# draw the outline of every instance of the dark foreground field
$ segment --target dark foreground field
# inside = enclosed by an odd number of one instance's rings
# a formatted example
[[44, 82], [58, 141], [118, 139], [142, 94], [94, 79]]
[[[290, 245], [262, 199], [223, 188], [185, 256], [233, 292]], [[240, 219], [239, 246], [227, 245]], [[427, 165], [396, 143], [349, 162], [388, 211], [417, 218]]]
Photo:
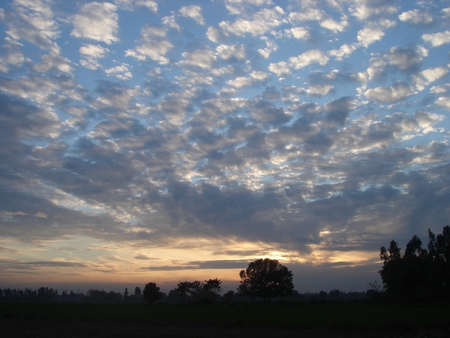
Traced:
[[450, 337], [450, 304], [393, 305], [349, 302], [345, 303], [311, 303], [274, 305], [268, 306], [252, 304], [219, 305], [215, 306], [183, 305], [109, 304], [14, 304], [0, 303], [0, 336], [5, 337], [234, 337], [371, 337]]

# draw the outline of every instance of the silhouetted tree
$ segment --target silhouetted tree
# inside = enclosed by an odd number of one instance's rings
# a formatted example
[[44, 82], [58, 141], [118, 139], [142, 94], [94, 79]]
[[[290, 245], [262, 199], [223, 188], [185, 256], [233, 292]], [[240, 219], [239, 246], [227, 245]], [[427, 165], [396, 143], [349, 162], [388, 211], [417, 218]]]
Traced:
[[143, 292], [143, 296], [144, 300], [150, 303], [150, 304], [162, 298], [161, 297], [160, 288], [155, 284], [157, 283], [150, 282], [145, 285]]
[[134, 294], [136, 297], [140, 297], [142, 292], [141, 291], [140, 287], [136, 287], [135, 290]]
[[183, 282], [179, 282], [174, 290], [178, 293], [178, 294], [182, 299], [184, 303], [185, 301], [187, 296], [189, 295], [190, 291], [190, 282], [185, 281]]
[[179, 282], [174, 290], [183, 301], [184, 303], [189, 296], [193, 300], [214, 300], [218, 295], [221, 290], [221, 282], [218, 278], [214, 279], [205, 280], [205, 282], [201, 282], [197, 280], [192, 282], [187, 281]]
[[339, 298], [340, 294], [341, 296], [341, 291], [338, 289], [334, 289], [330, 290], [328, 294], [329, 298], [335, 299]]
[[238, 290], [240, 294], [247, 295], [254, 297], [262, 297], [265, 303], [269, 302], [274, 297], [287, 295], [292, 293], [293, 289], [293, 273], [276, 260], [266, 259], [259, 259], [250, 263], [247, 269], [240, 272], [241, 281]]
[[204, 292], [216, 294], [216, 295], [219, 294], [222, 288], [221, 287], [221, 280], [217, 279], [213, 279], [205, 280], [205, 281], [202, 286]]
[[429, 298], [441, 298], [450, 294], [450, 226], [443, 227], [443, 232], [436, 237], [429, 229], [428, 232], [429, 237], [428, 250], [422, 248], [422, 241], [415, 234], [407, 244], [403, 255], [396, 241], [391, 241], [388, 250], [383, 245], [380, 249], [380, 258], [383, 262], [383, 267], [379, 272], [388, 295], [392, 298], [406, 300], [408, 299], [413, 300]]

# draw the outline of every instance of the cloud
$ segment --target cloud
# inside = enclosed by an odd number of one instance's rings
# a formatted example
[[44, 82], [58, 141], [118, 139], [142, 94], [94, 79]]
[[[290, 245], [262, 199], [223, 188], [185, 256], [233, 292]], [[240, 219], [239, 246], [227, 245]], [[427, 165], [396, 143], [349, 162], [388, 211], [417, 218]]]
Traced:
[[402, 82], [398, 82], [389, 87], [378, 87], [373, 89], [369, 89], [363, 94], [368, 98], [380, 102], [392, 103], [397, 102], [413, 94], [414, 92], [412, 86], [406, 83]]
[[[183, 51], [182, 55], [185, 59], [181, 61], [181, 64], [185, 66], [196, 67], [207, 69], [211, 68], [216, 59], [216, 57], [212, 51], [208, 49], [204, 49], [202, 50], [196, 50], [184, 52]], [[222, 57], [225, 54], [221, 54]]]
[[331, 50], [329, 51], [329, 55], [334, 57], [338, 60], [340, 61], [344, 59], [344, 58], [348, 58], [351, 54], [356, 48], [354, 45], [344, 44], [338, 49], [336, 50]]
[[130, 11], [134, 10], [137, 7], [142, 6], [140, 7], [145, 7], [151, 10], [152, 12], [157, 13], [158, 9], [158, 5], [155, 1], [151, 0], [114, 0], [115, 4], [122, 9]]
[[446, 30], [448, 31], [429, 34], [424, 34], [422, 35], [422, 39], [426, 42], [430, 43], [432, 47], [438, 47], [445, 44], [450, 43], [450, 31]]
[[294, 69], [298, 69], [303, 68], [314, 63], [317, 63], [322, 66], [326, 65], [328, 63], [329, 59], [325, 52], [324, 52], [320, 50], [316, 49], [314, 50], [310, 50], [306, 52], [295, 57], [293, 57], [289, 58], [289, 61]]
[[227, 60], [231, 60], [235, 59], [237, 60], [241, 60], [245, 59], [246, 55], [245, 50], [245, 46], [243, 45], [228, 45], [222, 44], [218, 46], [217, 45], [216, 50], [217, 54], [220, 59]]
[[34, 65], [34, 69], [38, 72], [46, 72], [53, 71], [67, 73], [71, 73], [73, 69], [71, 61], [57, 54], [51, 54], [42, 56], [42, 63]]
[[363, 21], [375, 16], [386, 15], [391, 15], [396, 14], [398, 10], [394, 5], [390, 5], [390, 3], [385, 1], [375, 1], [369, 2], [361, 1], [363, 2], [358, 2], [354, 4], [349, 7], [350, 14], [354, 16], [359, 20]]
[[254, 14], [252, 20], [249, 20], [240, 18], [233, 22], [225, 21], [220, 22], [219, 25], [226, 33], [233, 34], [239, 36], [243, 36], [247, 34], [254, 36], [262, 35], [274, 28], [281, 25], [283, 22], [282, 15], [285, 12], [279, 7], [277, 6], [272, 9], [266, 8]]
[[308, 39], [310, 35], [309, 30], [307, 27], [292, 27], [294, 28], [286, 29], [284, 30], [285, 34], [290, 37], [301, 40], [306, 40]]
[[383, 38], [385, 34], [381, 28], [375, 27], [366, 27], [357, 32], [357, 39], [359, 43], [360, 44], [364, 47], [367, 47], [377, 41], [379, 41]]
[[129, 68], [129, 65], [127, 64], [121, 64], [123, 65], [116, 66], [105, 70], [105, 73], [108, 75], [113, 75], [117, 77], [119, 79], [124, 80], [131, 79], [133, 76]]
[[450, 96], [442, 96], [437, 99], [435, 103], [439, 106], [448, 109], [450, 109]]
[[282, 61], [278, 63], [270, 63], [269, 67], [267, 68], [272, 72], [276, 74], [276, 75], [280, 77], [280, 76], [289, 74], [291, 72], [290, 67], [291, 67], [290, 64], [284, 61]]
[[173, 44], [167, 40], [163, 40], [166, 36], [167, 32], [165, 28], [160, 27], [153, 25], [148, 25], [143, 27], [141, 31], [141, 44], [134, 49], [129, 49], [125, 51], [125, 56], [130, 56], [139, 60], [143, 61], [149, 58], [156, 61], [161, 64], [164, 65], [169, 63], [169, 59], [165, 55], [173, 49]]
[[267, 59], [270, 57], [271, 53], [277, 50], [278, 48], [277, 44], [275, 43], [271, 40], [266, 37], [262, 36], [264, 37], [260, 38], [266, 42], [266, 48], [262, 48], [258, 49], [258, 53], [262, 56]]
[[407, 11], [402, 13], [398, 16], [399, 20], [409, 23], [414, 24], [429, 24], [433, 23], [434, 19], [431, 13], [424, 11], [416, 9], [414, 10]]
[[103, 42], [109, 45], [118, 42], [117, 31], [118, 33], [118, 23], [117, 6], [110, 3], [106, 3], [91, 2], [81, 6], [79, 14], [74, 15], [72, 22], [74, 27], [71, 33], [71, 35], [78, 38], [87, 39]]
[[80, 47], [79, 52], [82, 57], [80, 61], [81, 65], [89, 69], [95, 70], [102, 67], [99, 62], [99, 59], [104, 58], [110, 50], [97, 44], [98, 45], [89, 44], [85, 44]]
[[58, 46], [54, 41], [61, 34], [57, 24], [53, 19], [53, 12], [49, 4], [43, 1], [30, 2], [28, 1], [16, 1], [13, 6], [17, 12], [11, 13], [5, 18], [9, 24], [9, 28], [6, 32], [8, 36], [15, 40], [19, 40], [23, 39], [32, 43], [40, 47], [40, 48], [49, 50], [55, 53], [59, 53], [60, 50]]
[[179, 11], [182, 16], [188, 17], [192, 19], [196, 22], [201, 25], [205, 25], [205, 21], [201, 13], [201, 7], [197, 5], [192, 5], [188, 6], [185, 6], [181, 7]]

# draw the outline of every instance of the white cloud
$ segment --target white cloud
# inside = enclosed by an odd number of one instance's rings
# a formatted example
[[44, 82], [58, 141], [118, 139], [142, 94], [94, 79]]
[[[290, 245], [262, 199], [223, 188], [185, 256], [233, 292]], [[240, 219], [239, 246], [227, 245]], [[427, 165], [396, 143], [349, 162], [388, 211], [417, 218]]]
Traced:
[[327, 18], [321, 21], [320, 20], [320, 25], [325, 28], [334, 32], [335, 33], [342, 32], [349, 26], [349, 22], [347, 20], [346, 16], [343, 16], [342, 20], [339, 22], [331, 18]]
[[336, 59], [340, 61], [350, 56], [356, 49], [356, 48], [354, 45], [344, 44], [338, 49], [329, 51], [329, 55], [336, 58]]
[[181, 28], [176, 21], [175, 16], [173, 15], [169, 16], [167, 16], [162, 18], [161, 20], [164, 26], [174, 29], [178, 31], [181, 31]]
[[270, 77], [267, 73], [259, 71], [253, 71], [250, 75], [249, 77], [238, 77], [234, 80], [230, 80], [226, 83], [231, 86], [239, 89], [240, 88], [253, 85], [258, 81], [264, 81], [266, 80]]
[[245, 59], [246, 56], [245, 51], [245, 46], [241, 45], [228, 45], [222, 44], [218, 46], [217, 45], [216, 50], [217, 54], [220, 59], [228, 60], [232, 58], [238, 59], [241, 60]]
[[430, 90], [431, 93], [440, 94], [445, 93], [449, 91], [450, 91], [450, 84], [444, 84], [446, 85], [433, 86]]
[[406, 22], [414, 24], [429, 24], [433, 22], [433, 16], [429, 13], [421, 10], [415, 9], [416, 10], [412, 10], [405, 12], [401, 13], [398, 17], [400, 20]]
[[86, 67], [86, 68], [94, 70], [100, 68], [101, 66], [98, 60], [104, 57], [109, 51], [109, 49], [101, 46], [97, 44], [98, 45], [89, 44], [85, 44], [79, 48], [79, 52], [83, 58], [80, 62], [82, 66]]
[[185, 6], [181, 7], [179, 11], [182, 16], [191, 18], [192, 19], [196, 22], [201, 25], [205, 25], [205, 21], [201, 13], [201, 7], [197, 5], [192, 5], [188, 6]]
[[132, 78], [133, 76], [129, 68], [129, 65], [127, 64], [123, 64], [118, 66], [110, 68], [105, 70], [105, 72], [108, 76], [111, 75], [112, 75], [122, 80], [127, 80]]
[[155, 1], [151, 0], [114, 0], [114, 3], [122, 9], [128, 10], [131, 11], [135, 9], [135, 7], [141, 6], [149, 9], [156, 14], [158, 9], [158, 5]]
[[342, 15], [341, 21], [339, 22], [334, 19], [324, 11], [324, 10], [312, 7], [313, 3], [309, 5], [304, 7], [302, 11], [294, 12], [289, 13], [289, 19], [293, 21], [301, 22], [306, 21], [317, 21], [320, 26], [324, 28], [332, 31], [335, 33], [342, 32], [348, 27], [349, 23], [346, 15]]
[[378, 87], [373, 89], [369, 89], [363, 94], [368, 98], [379, 102], [392, 103], [396, 102], [405, 98], [413, 94], [413, 88], [409, 85], [405, 83], [401, 82], [397, 82], [397, 83], [390, 87]]
[[295, 69], [299, 69], [307, 66], [311, 64], [316, 63], [320, 64], [322, 66], [326, 65], [329, 59], [329, 57], [323, 51], [316, 49], [314, 50], [310, 50], [296, 57], [293, 57], [289, 58], [289, 61]]
[[449, 19], [450, 17], [450, 8], [445, 8], [441, 10], [443, 20], [444, 19]]
[[233, 87], [237, 88], [241, 88], [243, 87], [252, 85], [254, 81], [253, 80], [251, 77], [239, 77], [235, 79], [227, 81], [227, 85], [228, 84]]
[[280, 7], [275, 7], [272, 9], [263, 9], [255, 14], [253, 17], [253, 20], [249, 20], [240, 18], [233, 22], [225, 21], [220, 22], [219, 25], [225, 32], [233, 34], [239, 36], [243, 36], [247, 34], [254, 36], [262, 35], [274, 28], [282, 24], [283, 20], [281, 16], [284, 12]]
[[309, 29], [305, 27], [292, 27], [294, 28], [286, 29], [284, 30], [287, 36], [292, 37], [296, 39], [303, 40], [305, 40], [309, 38]]
[[116, 12], [118, 6], [106, 2], [104, 3], [92, 2], [83, 5], [80, 10], [80, 13], [74, 16], [73, 21], [74, 28], [70, 34], [78, 38], [89, 39], [106, 43], [107, 44], [113, 44], [119, 40], [117, 36], [118, 28], [118, 16]]
[[270, 57], [270, 54], [278, 49], [278, 47], [276, 43], [264, 36], [262, 38], [266, 43], [266, 48], [258, 49], [258, 53], [266, 59]]
[[6, 17], [9, 23], [9, 29], [6, 31], [7, 35], [16, 40], [24, 39], [38, 46], [43, 49], [47, 49], [55, 53], [59, 53], [59, 47], [53, 40], [59, 37], [60, 32], [57, 23], [53, 19], [53, 12], [48, 3], [44, 1], [22, 0], [17, 0], [13, 5], [17, 11], [17, 13], [11, 13]]
[[444, 44], [450, 43], [450, 31], [446, 30], [448, 31], [429, 34], [423, 34], [422, 37], [423, 40], [430, 43], [433, 47], [438, 47]]
[[257, 6], [272, 5], [272, 0], [226, 0], [227, 3], [236, 4], [249, 4]]
[[206, 50], [197, 50], [190, 52], [183, 52], [182, 55], [183, 56], [185, 60], [181, 61], [181, 64], [188, 66], [193, 66], [202, 68], [207, 69], [211, 68], [216, 59], [216, 57], [213, 52], [208, 49], [204, 49]]
[[166, 37], [166, 30], [163, 28], [150, 25], [143, 28], [141, 32], [141, 36], [144, 41], [141, 45], [139, 45], [134, 49], [130, 49], [125, 51], [125, 56], [130, 56], [142, 61], [149, 58], [158, 62], [161, 64], [168, 64], [169, 60], [166, 56], [167, 53], [173, 49], [172, 43], [166, 40], [162, 40]]
[[413, 82], [417, 89], [421, 91], [422, 90], [431, 83], [441, 78], [447, 74], [448, 72], [448, 68], [446, 67], [433, 67], [435, 68], [430, 68], [423, 71], [418, 74], [413, 76]]
[[264, 81], [268, 79], [269, 75], [267, 73], [260, 71], [254, 71], [249, 75], [253, 78], [260, 81]]
[[435, 101], [436, 105], [450, 110], [450, 96], [444, 96], [440, 97]]
[[219, 43], [223, 37], [223, 36], [222, 32], [218, 29], [214, 27], [209, 27], [207, 30], [206, 35], [209, 40], [215, 43]]
[[329, 94], [334, 88], [334, 85], [324, 84], [322, 85], [311, 86], [306, 89], [306, 93], [310, 95], [317, 95], [321, 96]]
[[397, 8], [393, 5], [383, 5], [375, 1], [372, 2], [368, 1], [367, 2], [363, 1], [359, 1], [349, 7], [350, 14], [362, 21], [366, 20], [374, 16], [379, 15], [391, 15], [397, 13]]
[[67, 73], [71, 73], [73, 69], [71, 61], [55, 53], [50, 53], [52, 54], [42, 56], [42, 62], [34, 65], [34, 69], [39, 72], [46, 72], [51, 70], [55, 70], [59, 72]]
[[447, 74], [448, 72], [448, 68], [444, 67], [433, 67], [435, 68], [430, 68], [423, 71], [422, 74], [426, 79], [429, 83], [433, 82], [441, 78]]
[[325, 14], [326, 13], [322, 10], [316, 8], [309, 7], [305, 8], [300, 12], [293, 12], [289, 13], [289, 18], [294, 21], [300, 21], [298, 22], [307, 21], [319, 21], [324, 18]]
[[365, 47], [367, 47], [371, 44], [382, 39], [385, 34], [382, 29], [381, 29], [377, 27], [366, 27], [357, 32], [357, 39], [360, 44]]
[[289, 74], [291, 72], [290, 68], [290, 64], [284, 61], [280, 61], [282, 62], [274, 63], [270, 63], [268, 69], [275, 74], [280, 77], [280, 76]]
[[10, 65], [14, 66], [18, 66], [27, 60], [20, 49], [22, 45], [16, 41], [6, 36], [5, 41], [2, 47], [3, 49], [4, 55], [0, 56], [0, 71], [7, 73]]

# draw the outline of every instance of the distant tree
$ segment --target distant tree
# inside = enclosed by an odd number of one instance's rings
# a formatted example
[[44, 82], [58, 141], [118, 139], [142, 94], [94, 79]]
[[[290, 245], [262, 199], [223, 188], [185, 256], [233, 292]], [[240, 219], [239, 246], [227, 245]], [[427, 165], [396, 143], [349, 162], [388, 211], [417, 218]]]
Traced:
[[338, 289], [334, 289], [330, 290], [328, 294], [329, 298], [335, 299], [339, 298], [340, 294], [341, 296], [341, 291]]
[[[58, 295], [58, 291], [51, 288], [45, 287], [40, 287], [37, 292], [38, 299], [42, 301], [47, 301], [51, 300], [57, 296]], [[20, 297], [20, 292], [18, 292], [17, 293]], [[23, 291], [22, 294], [23, 296]]]
[[262, 297], [265, 303], [270, 302], [273, 297], [282, 296], [292, 293], [293, 289], [293, 273], [276, 260], [266, 259], [259, 259], [250, 263], [247, 269], [240, 272], [241, 281], [238, 290], [240, 294], [247, 295], [254, 297]]
[[184, 303], [186, 299], [186, 298], [190, 293], [190, 282], [185, 281], [183, 282], [179, 282], [174, 290], [178, 293], [178, 294], [182, 299]]
[[145, 285], [143, 292], [143, 296], [144, 300], [150, 303], [150, 304], [160, 299], [161, 297], [160, 288], [155, 284], [157, 283], [150, 282]]
[[135, 290], [134, 294], [136, 297], [140, 297], [142, 293], [140, 287], [136, 287]]
[[128, 290], [129, 289], [125, 288], [124, 295], [124, 300], [127, 301], [128, 299], [128, 294], [129, 296]]
[[232, 302], [235, 298], [235, 292], [231, 290], [229, 291], [223, 295], [223, 297], [224, 301], [228, 302]]
[[213, 279], [205, 280], [205, 281], [202, 286], [204, 292], [215, 294], [219, 294], [222, 288], [221, 287], [221, 280], [217, 279]]
[[197, 280], [193, 282], [188, 282], [188, 292], [194, 300], [202, 293], [203, 287], [203, 283]]
[[318, 295], [320, 299], [326, 299], [328, 297], [328, 293], [325, 291], [320, 291]]

